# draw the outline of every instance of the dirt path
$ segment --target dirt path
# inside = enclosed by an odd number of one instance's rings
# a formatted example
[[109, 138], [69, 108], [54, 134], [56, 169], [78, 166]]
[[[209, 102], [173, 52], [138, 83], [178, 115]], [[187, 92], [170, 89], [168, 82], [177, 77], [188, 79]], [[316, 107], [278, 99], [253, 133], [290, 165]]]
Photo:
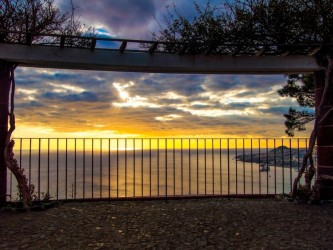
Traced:
[[124, 201], [81, 203], [66, 203], [54, 208], [41, 212], [15, 213], [11, 212], [0, 212], [0, 249], [241, 249], [333, 249], [333, 204], [315, 205], [299, 204], [277, 199], [229, 199], [216, 198], [210, 199], [171, 200], [166, 203], [162, 201]]

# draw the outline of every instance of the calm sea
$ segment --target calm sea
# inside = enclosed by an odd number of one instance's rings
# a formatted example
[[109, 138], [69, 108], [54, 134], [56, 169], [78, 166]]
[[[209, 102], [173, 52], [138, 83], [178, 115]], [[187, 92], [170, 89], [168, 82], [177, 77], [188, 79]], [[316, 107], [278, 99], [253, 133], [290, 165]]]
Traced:
[[[293, 168], [278, 166], [271, 166], [269, 171], [261, 172], [258, 163], [246, 163], [236, 160], [236, 154], [235, 149], [225, 150], [214, 149], [198, 150], [185, 150], [162, 149], [160, 150], [117, 150], [95, 152], [97, 151], [58, 151], [60, 152], [41, 150], [40, 154], [37, 150], [17, 152], [16, 158], [21, 165], [30, 183], [34, 184], [37, 196], [47, 192], [54, 198], [62, 199], [81, 198], [94, 198], [156, 196], [228, 194], [265, 194], [286, 193], [290, 192], [291, 183], [298, 172]], [[12, 199], [17, 199], [17, 185], [14, 176], [9, 176], [8, 190], [10, 190]], [[238, 154], [249, 153], [244, 151], [236, 153]], [[263, 163], [267, 160], [263, 159]]]

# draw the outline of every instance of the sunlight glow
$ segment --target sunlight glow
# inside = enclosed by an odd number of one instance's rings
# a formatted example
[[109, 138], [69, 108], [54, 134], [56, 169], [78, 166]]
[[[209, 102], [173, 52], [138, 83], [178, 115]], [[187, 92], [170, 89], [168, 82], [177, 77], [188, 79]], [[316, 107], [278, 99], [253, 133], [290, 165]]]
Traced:
[[84, 89], [76, 86], [65, 84], [61, 84], [49, 83], [49, 85], [56, 88], [56, 89], [52, 90], [57, 93], [66, 93], [68, 92], [81, 93], [87, 90]]
[[122, 84], [115, 82], [114, 81], [113, 85], [116, 89], [118, 92], [120, 99], [124, 101], [122, 102], [117, 102], [111, 103], [114, 105], [112, 106], [121, 107], [130, 107], [135, 108], [139, 107], [158, 108], [162, 106], [148, 101], [148, 98], [137, 95], [133, 97], [131, 97], [128, 91], [124, 90], [128, 88], [135, 85], [134, 82], [130, 81], [130, 82], [126, 84]]
[[199, 110], [184, 108], [183, 111], [188, 112], [195, 116], [208, 117], [218, 117], [225, 116], [240, 115], [238, 116], [245, 115], [250, 115], [252, 112], [248, 110], [229, 110], [213, 109], [209, 109]]
[[123, 84], [115, 82], [113, 84], [114, 88], [115, 87], [119, 94], [119, 97], [123, 100], [124, 100], [128, 99], [130, 95], [129, 94], [125, 89], [130, 88], [128, 87], [134, 86], [134, 82], [131, 81], [127, 84]]
[[171, 114], [168, 115], [155, 117], [155, 120], [162, 121], [169, 121], [177, 119], [182, 117], [181, 115]]
[[178, 94], [174, 92], [170, 91], [171, 92], [167, 92], [159, 98], [163, 99], [176, 100], [180, 99], [184, 99], [187, 97]]
[[153, 108], [157, 108], [161, 107], [161, 105], [149, 102], [147, 98], [142, 97], [138, 96], [134, 96], [136, 97], [128, 97], [126, 101], [124, 102], [117, 102], [113, 103], [114, 106], [119, 107], [130, 107], [134, 108], [143, 107]]

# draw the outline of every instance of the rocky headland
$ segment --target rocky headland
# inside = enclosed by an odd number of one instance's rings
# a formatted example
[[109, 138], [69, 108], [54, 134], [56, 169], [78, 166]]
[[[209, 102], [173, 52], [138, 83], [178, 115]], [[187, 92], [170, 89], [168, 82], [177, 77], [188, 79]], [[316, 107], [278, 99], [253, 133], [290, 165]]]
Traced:
[[303, 148], [298, 149], [290, 148], [285, 146], [281, 146], [274, 149], [268, 151], [268, 154], [265, 149], [265, 151], [260, 153], [246, 154], [238, 155], [236, 158], [237, 160], [245, 162], [251, 162], [261, 164], [268, 164], [268, 166], [274, 166], [287, 167], [298, 168], [301, 166], [303, 157], [306, 151], [307, 150]]

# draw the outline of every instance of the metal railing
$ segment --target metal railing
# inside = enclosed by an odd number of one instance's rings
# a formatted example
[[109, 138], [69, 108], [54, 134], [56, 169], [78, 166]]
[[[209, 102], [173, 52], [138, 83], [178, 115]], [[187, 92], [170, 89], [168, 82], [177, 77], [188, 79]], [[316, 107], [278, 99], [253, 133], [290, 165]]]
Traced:
[[[56, 200], [81, 199], [150, 198], [154, 197], [219, 196], [271, 195], [290, 192], [293, 180], [301, 165], [301, 161], [308, 145], [308, 139], [300, 138], [287, 139], [273, 138], [246, 139], [231, 138], [106, 138], [16, 138], [14, 152], [19, 165], [23, 168], [29, 184], [34, 184], [37, 199], [42, 199], [47, 194]], [[19, 200], [16, 180], [8, 171], [8, 179], [9, 201]]]
[[45, 45], [59, 46], [60, 48], [71, 47], [88, 48], [92, 50], [99, 48], [116, 50], [123, 54], [126, 51], [137, 52], [154, 53], [189, 54], [220, 55], [228, 55], [232, 56], [243, 55], [261, 56], [268, 55], [276, 56], [297, 55], [306, 55], [313, 56], [323, 49], [332, 47], [333, 43], [323, 44], [318, 43], [304, 44], [246, 44], [239, 44], [223, 42], [212, 47], [211, 44], [200, 42], [159, 41], [153, 40], [124, 39], [98, 36], [98, 34], [91, 36], [84, 35], [80, 36], [51, 33], [43, 33], [3, 30], [0, 29], [0, 43], [7, 43], [6, 39], [10, 38], [11, 43], [22, 44], [30, 46], [34, 44]]

